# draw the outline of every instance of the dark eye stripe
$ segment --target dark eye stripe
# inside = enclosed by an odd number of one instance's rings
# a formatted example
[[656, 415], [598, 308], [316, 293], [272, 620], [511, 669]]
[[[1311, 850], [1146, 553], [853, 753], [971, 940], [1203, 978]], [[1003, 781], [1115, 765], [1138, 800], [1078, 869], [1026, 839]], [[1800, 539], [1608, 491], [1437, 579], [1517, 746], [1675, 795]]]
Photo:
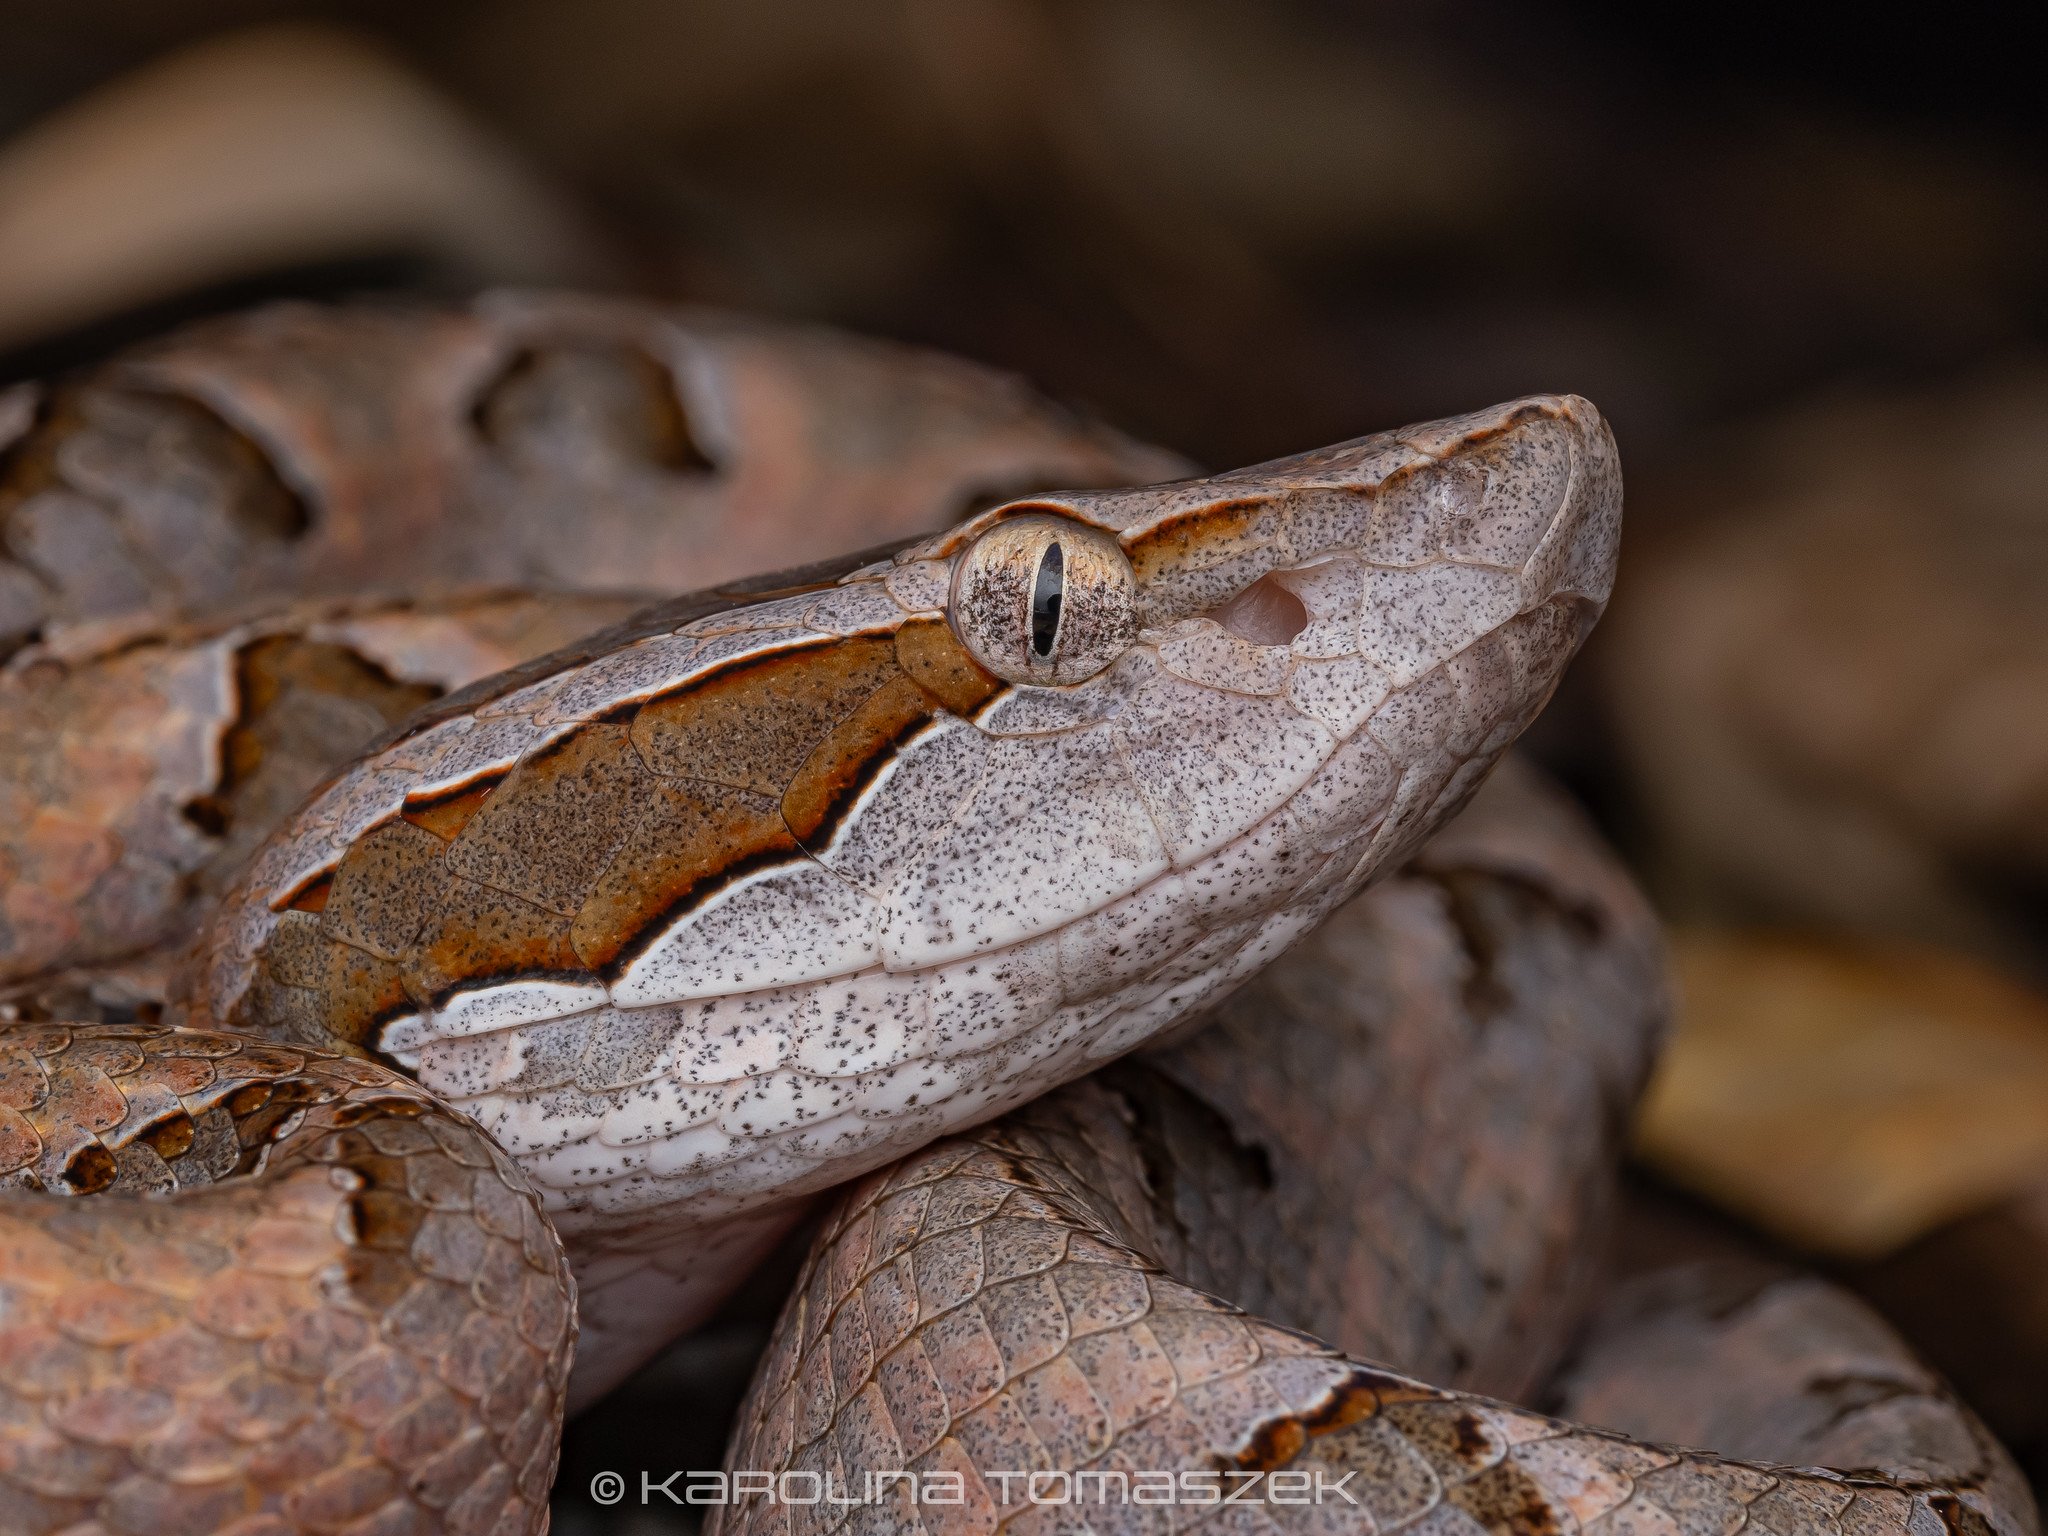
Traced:
[[1051, 656], [1057, 636], [1063, 601], [1063, 551], [1056, 539], [1047, 546], [1036, 574], [1032, 599], [1031, 642], [1033, 652], [1041, 658]]

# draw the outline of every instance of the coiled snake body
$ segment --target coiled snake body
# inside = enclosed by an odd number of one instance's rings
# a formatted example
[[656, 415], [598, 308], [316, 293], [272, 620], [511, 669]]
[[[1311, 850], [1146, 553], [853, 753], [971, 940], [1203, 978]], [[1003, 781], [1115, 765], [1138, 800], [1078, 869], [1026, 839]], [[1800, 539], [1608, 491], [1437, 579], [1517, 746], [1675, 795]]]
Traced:
[[[1641, 1446], [1388, 1374], [1164, 1276], [1168, 1237], [1116, 1201], [1133, 1116], [1171, 1143], [1202, 1140], [1171, 1089], [1089, 1082], [966, 1140], [949, 1139], [1175, 1030], [1267, 964], [1462, 806], [1547, 697], [1608, 595], [1619, 534], [1620, 476], [1606, 425], [1577, 397], [1542, 397], [1202, 480], [1016, 500], [881, 558], [687, 599], [438, 703], [328, 785], [260, 851], [210, 922], [178, 1016], [190, 1030], [43, 1025], [0, 1034], [0, 1164], [37, 1197], [0, 1208], [0, 1360], [36, 1390], [0, 1431], [0, 1472], [34, 1494], [0, 1529], [522, 1531], [543, 1526], [563, 1393], [585, 1402], [704, 1316], [821, 1191], [872, 1171], [827, 1224], [741, 1425], [733, 1466], [856, 1488], [872, 1472], [948, 1473], [960, 1500], [797, 1504], [758, 1494], [718, 1513], [744, 1529], [1288, 1527], [1629, 1531], [2021, 1528], [1972, 1468], [1951, 1488], [1769, 1471]], [[1086, 1469], [1129, 1475], [1231, 1469], [1351, 1475], [1341, 1502], [1174, 1505], [1020, 1503], [1008, 1475]], [[581, 1322], [570, 1381], [570, 1272]]]

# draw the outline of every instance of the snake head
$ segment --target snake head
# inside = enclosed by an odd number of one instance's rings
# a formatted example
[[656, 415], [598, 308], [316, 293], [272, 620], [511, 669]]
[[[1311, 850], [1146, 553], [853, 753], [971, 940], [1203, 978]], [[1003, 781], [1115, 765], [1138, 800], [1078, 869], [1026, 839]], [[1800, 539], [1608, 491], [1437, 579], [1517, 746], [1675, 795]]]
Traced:
[[568, 1231], [689, 1224], [835, 1183], [946, 1130], [992, 1115], [1186, 1020], [1248, 976], [1452, 813], [1544, 702], [1608, 595], [1618, 538], [1621, 487], [1612, 438], [1590, 403], [1544, 396], [1233, 472], [1145, 488], [1035, 497], [993, 509], [878, 562], [687, 599], [441, 705], [333, 782], [256, 858], [214, 929], [200, 1007], [234, 1027], [378, 1054], [469, 1111], [535, 1175]]

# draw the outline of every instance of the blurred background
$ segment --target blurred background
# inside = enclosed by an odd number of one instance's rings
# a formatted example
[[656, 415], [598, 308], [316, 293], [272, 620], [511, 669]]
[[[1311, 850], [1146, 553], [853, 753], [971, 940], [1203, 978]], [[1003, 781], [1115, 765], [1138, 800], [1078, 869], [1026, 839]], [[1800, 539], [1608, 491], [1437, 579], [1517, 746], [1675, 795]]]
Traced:
[[[439, 3], [15, 0], [0, 49], [0, 383], [71, 369], [181, 322], [276, 296], [464, 295], [491, 283], [565, 285], [745, 308], [931, 344], [1026, 374], [1050, 393], [1208, 466], [1230, 466], [1539, 389], [1584, 392], [1612, 418], [1628, 469], [1630, 530], [1616, 606], [1533, 742], [1632, 860], [1673, 926], [1682, 1027], [1639, 1134], [1644, 1176], [1856, 1281], [1958, 1378], [2042, 1476], [2048, 1437], [2048, 843], [2048, 95], [2039, 88], [2042, 12], [1815, 7], [1322, 0], [749, 0], [443, 0]], [[747, 1359], [744, 1329], [707, 1348]]]

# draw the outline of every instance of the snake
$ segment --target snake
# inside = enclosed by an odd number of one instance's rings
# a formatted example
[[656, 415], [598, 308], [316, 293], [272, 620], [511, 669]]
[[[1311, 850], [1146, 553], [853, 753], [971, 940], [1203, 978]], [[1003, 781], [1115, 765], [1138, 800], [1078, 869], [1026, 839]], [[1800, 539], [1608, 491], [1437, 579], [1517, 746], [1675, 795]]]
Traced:
[[[682, 597], [426, 705], [288, 817], [211, 907], [165, 1022], [23, 1022], [0, 1031], [1, 1530], [269, 1533], [544, 1530], [562, 1423], [711, 1313], [802, 1220], [818, 1237], [736, 1430], [717, 1530], [1091, 1528], [1414, 1529], [2026, 1533], [2033, 1514], [1997, 1449], [1951, 1404], [1947, 1461], [1910, 1433], [1894, 1470], [1765, 1467], [1651, 1445], [1398, 1373], [1224, 1295], [1247, 1276], [1266, 1311], [1360, 1336], [1324, 1266], [1232, 1265], [1203, 1234], [1260, 1231], [1303, 1167], [1316, 1179], [1315, 1133], [1285, 1138], [1286, 1180], [1229, 1123], [1253, 1107], [1331, 1127], [1373, 1089], [1342, 1072], [1341, 1006], [1244, 1021], [1261, 975], [1452, 820], [1548, 699], [1611, 591], [1620, 539], [1621, 479], [1611, 431], [1579, 396], [1538, 396], [1214, 476], [1010, 498], [908, 544]], [[1540, 930], [1485, 903], [1536, 884], [1523, 869], [1479, 901], [1473, 932]], [[792, 1479], [880, 1494], [844, 1502], [782, 1497]], [[1095, 1504], [1034, 1497], [1093, 1474]], [[1166, 1478], [1169, 1507], [1123, 1495]], [[1561, 994], [1578, 973], [1545, 950]], [[1598, 928], [1599, 899], [1563, 905]]]

